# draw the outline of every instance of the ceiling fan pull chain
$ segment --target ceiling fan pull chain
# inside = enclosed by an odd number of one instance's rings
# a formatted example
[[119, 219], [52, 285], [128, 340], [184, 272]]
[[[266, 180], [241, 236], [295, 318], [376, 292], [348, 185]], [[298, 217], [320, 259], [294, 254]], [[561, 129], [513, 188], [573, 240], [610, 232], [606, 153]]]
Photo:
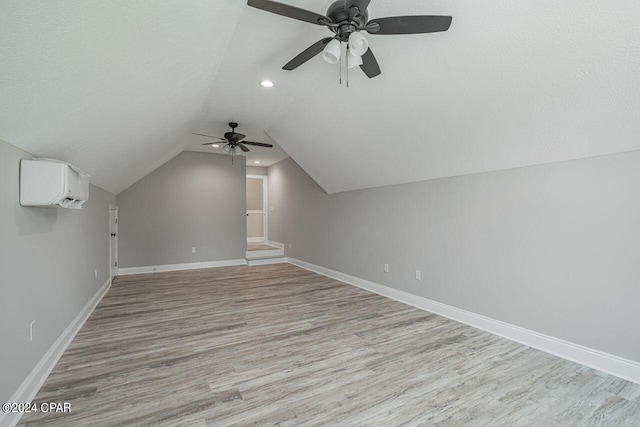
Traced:
[[[340, 54], [339, 57], [339, 83], [341, 86], [342, 82], [342, 54]], [[340, 52], [342, 49], [342, 43], [340, 43]]]
[[349, 47], [348, 43], [347, 43], [345, 59], [346, 65], [346, 87], [349, 88]]

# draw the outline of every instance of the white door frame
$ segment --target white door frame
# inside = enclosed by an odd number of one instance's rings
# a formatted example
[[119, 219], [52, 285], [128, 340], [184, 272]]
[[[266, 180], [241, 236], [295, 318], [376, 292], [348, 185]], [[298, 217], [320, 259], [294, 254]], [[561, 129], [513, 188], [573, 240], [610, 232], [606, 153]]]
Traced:
[[[262, 179], [263, 183], [263, 229], [264, 241], [267, 242], [268, 240], [268, 196], [267, 192], [268, 186], [268, 177], [263, 175], [259, 175], [247, 174], [245, 178], [252, 179]], [[254, 210], [250, 213], [256, 213]], [[248, 213], [251, 211], [246, 211]]]
[[[109, 234], [114, 233], [116, 236], [109, 236], [109, 275], [111, 279], [112, 279], [118, 275], [118, 264], [117, 266], [118, 258], [118, 206], [114, 205], [109, 205]], [[113, 225], [114, 229], [112, 231], [111, 216], [111, 211], [115, 211], [114, 218], [115, 222]], [[115, 259], [112, 259], [112, 244], [116, 245], [113, 252], [115, 255]]]

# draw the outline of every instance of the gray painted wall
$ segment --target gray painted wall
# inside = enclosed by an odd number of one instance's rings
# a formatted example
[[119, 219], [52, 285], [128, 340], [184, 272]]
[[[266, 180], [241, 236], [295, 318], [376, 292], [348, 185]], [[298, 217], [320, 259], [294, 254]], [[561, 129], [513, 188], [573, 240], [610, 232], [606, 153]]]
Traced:
[[[269, 205], [268, 222], [269, 240], [285, 244], [285, 255], [294, 257], [324, 266], [329, 267], [330, 253], [333, 249], [329, 240], [330, 224], [329, 218], [331, 197], [300, 167], [292, 159], [288, 158], [268, 168], [268, 201]], [[292, 248], [287, 248], [290, 243]]]
[[[269, 204], [275, 208], [269, 217], [269, 239], [285, 243], [287, 255], [486, 316], [640, 362], [640, 342], [636, 325], [640, 325], [640, 151], [601, 157], [327, 195], [291, 158], [269, 167]], [[422, 269], [422, 281], [415, 281], [415, 269]], [[383, 273], [383, 263], [390, 263], [390, 273]]]
[[[117, 196], [119, 223], [119, 266], [123, 268], [236, 259], [244, 258], [246, 249], [246, 202], [245, 189], [246, 171], [244, 161], [238, 160], [232, 165], [230, 156], [195, 152], [183, 152]], [[190, 253], [192, 246], [197, 248], [197, 254]]]
[[268, 172], [266, 167], [252, 166], [247, 166], [246, 169], [246, 173], [249, 175], [258, 175], [267, 176]]
[[246, 197], [247, 203], [246, 210], [263, 210], [263, 179], [247, 178], [246, 181]]
[[[109, 205], [116, 202], [115, 196], [95, 186], [91, 185], [89, 200], [81, 211], [52, 208], [20, 207], [19, 202], [19, 161], [32, 156], [0, 140], [0, 292], [0, 335], [2, 339], [2, 349], [0, 353], [0, 401], [5, 403], [84, 306], [109, 279]], [[36, 333], [34, 341], [29, 341], [29, 325], [32, 320], [36, 321]], [[95, 278], [94, 270], [99, 273]]]

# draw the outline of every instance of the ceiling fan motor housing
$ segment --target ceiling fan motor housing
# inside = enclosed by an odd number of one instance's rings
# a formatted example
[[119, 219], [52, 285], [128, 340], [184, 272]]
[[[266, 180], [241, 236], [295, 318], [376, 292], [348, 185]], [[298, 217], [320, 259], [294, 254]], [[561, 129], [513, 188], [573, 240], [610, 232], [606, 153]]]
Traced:
[[368, 11], [362, 11], [350, 21], [349, 11], [346, 9], [344, 0], [338, 0], [331, 5], [328, 9], [326, 15], [329, 19], [330, 18], [333, 22], [339, 24], [335, 27], [330, 27], [330, 30], [336, 33], [340, 41], [344, 42], [348, 41], [349, 35], [356, 31], [358, 31], [356, 26], [365, 26], [368, 20]]
[[238, 126], [238, 123], [234, 122], [229, 122], [228, 125], [232, 128], [232, 132], [227, 132], [223, 135], [231, 147], [236, 145], [236, 141], [233, 140], [233, 136], [235, 133], [235, 128], [239, 127]]

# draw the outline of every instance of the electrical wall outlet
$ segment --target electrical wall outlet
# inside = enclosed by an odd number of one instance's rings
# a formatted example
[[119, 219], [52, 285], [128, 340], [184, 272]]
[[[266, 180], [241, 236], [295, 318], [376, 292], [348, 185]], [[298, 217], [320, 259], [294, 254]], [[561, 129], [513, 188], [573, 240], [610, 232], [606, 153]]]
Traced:
[[196, 254], [196, 247], [192, 247], [192, 251], [191, 249], [192, 254]]
[[389, 273], [389, 264], [385, 263], [384, 266], [384, 271], [385, 273]]
[[30, 322], [29, 330], [30, 336], [30, 341], [34, 341], [33, 340], [35, 337], [35, 320], [34, 320]]
[[421, 280], [421, 270], [416, 270], [415, 272], [415, 276], [416, 280]]
[[290, 242], [289, 244], [289, 249], [293, 248], [292, 247], [292, 245]]
[[274, 212], [274, 206], [270, 206], [270, 212]]
[[98, 272], [96, 268], [94, 271], [95, 278], [97, 279], [98, 277]]

